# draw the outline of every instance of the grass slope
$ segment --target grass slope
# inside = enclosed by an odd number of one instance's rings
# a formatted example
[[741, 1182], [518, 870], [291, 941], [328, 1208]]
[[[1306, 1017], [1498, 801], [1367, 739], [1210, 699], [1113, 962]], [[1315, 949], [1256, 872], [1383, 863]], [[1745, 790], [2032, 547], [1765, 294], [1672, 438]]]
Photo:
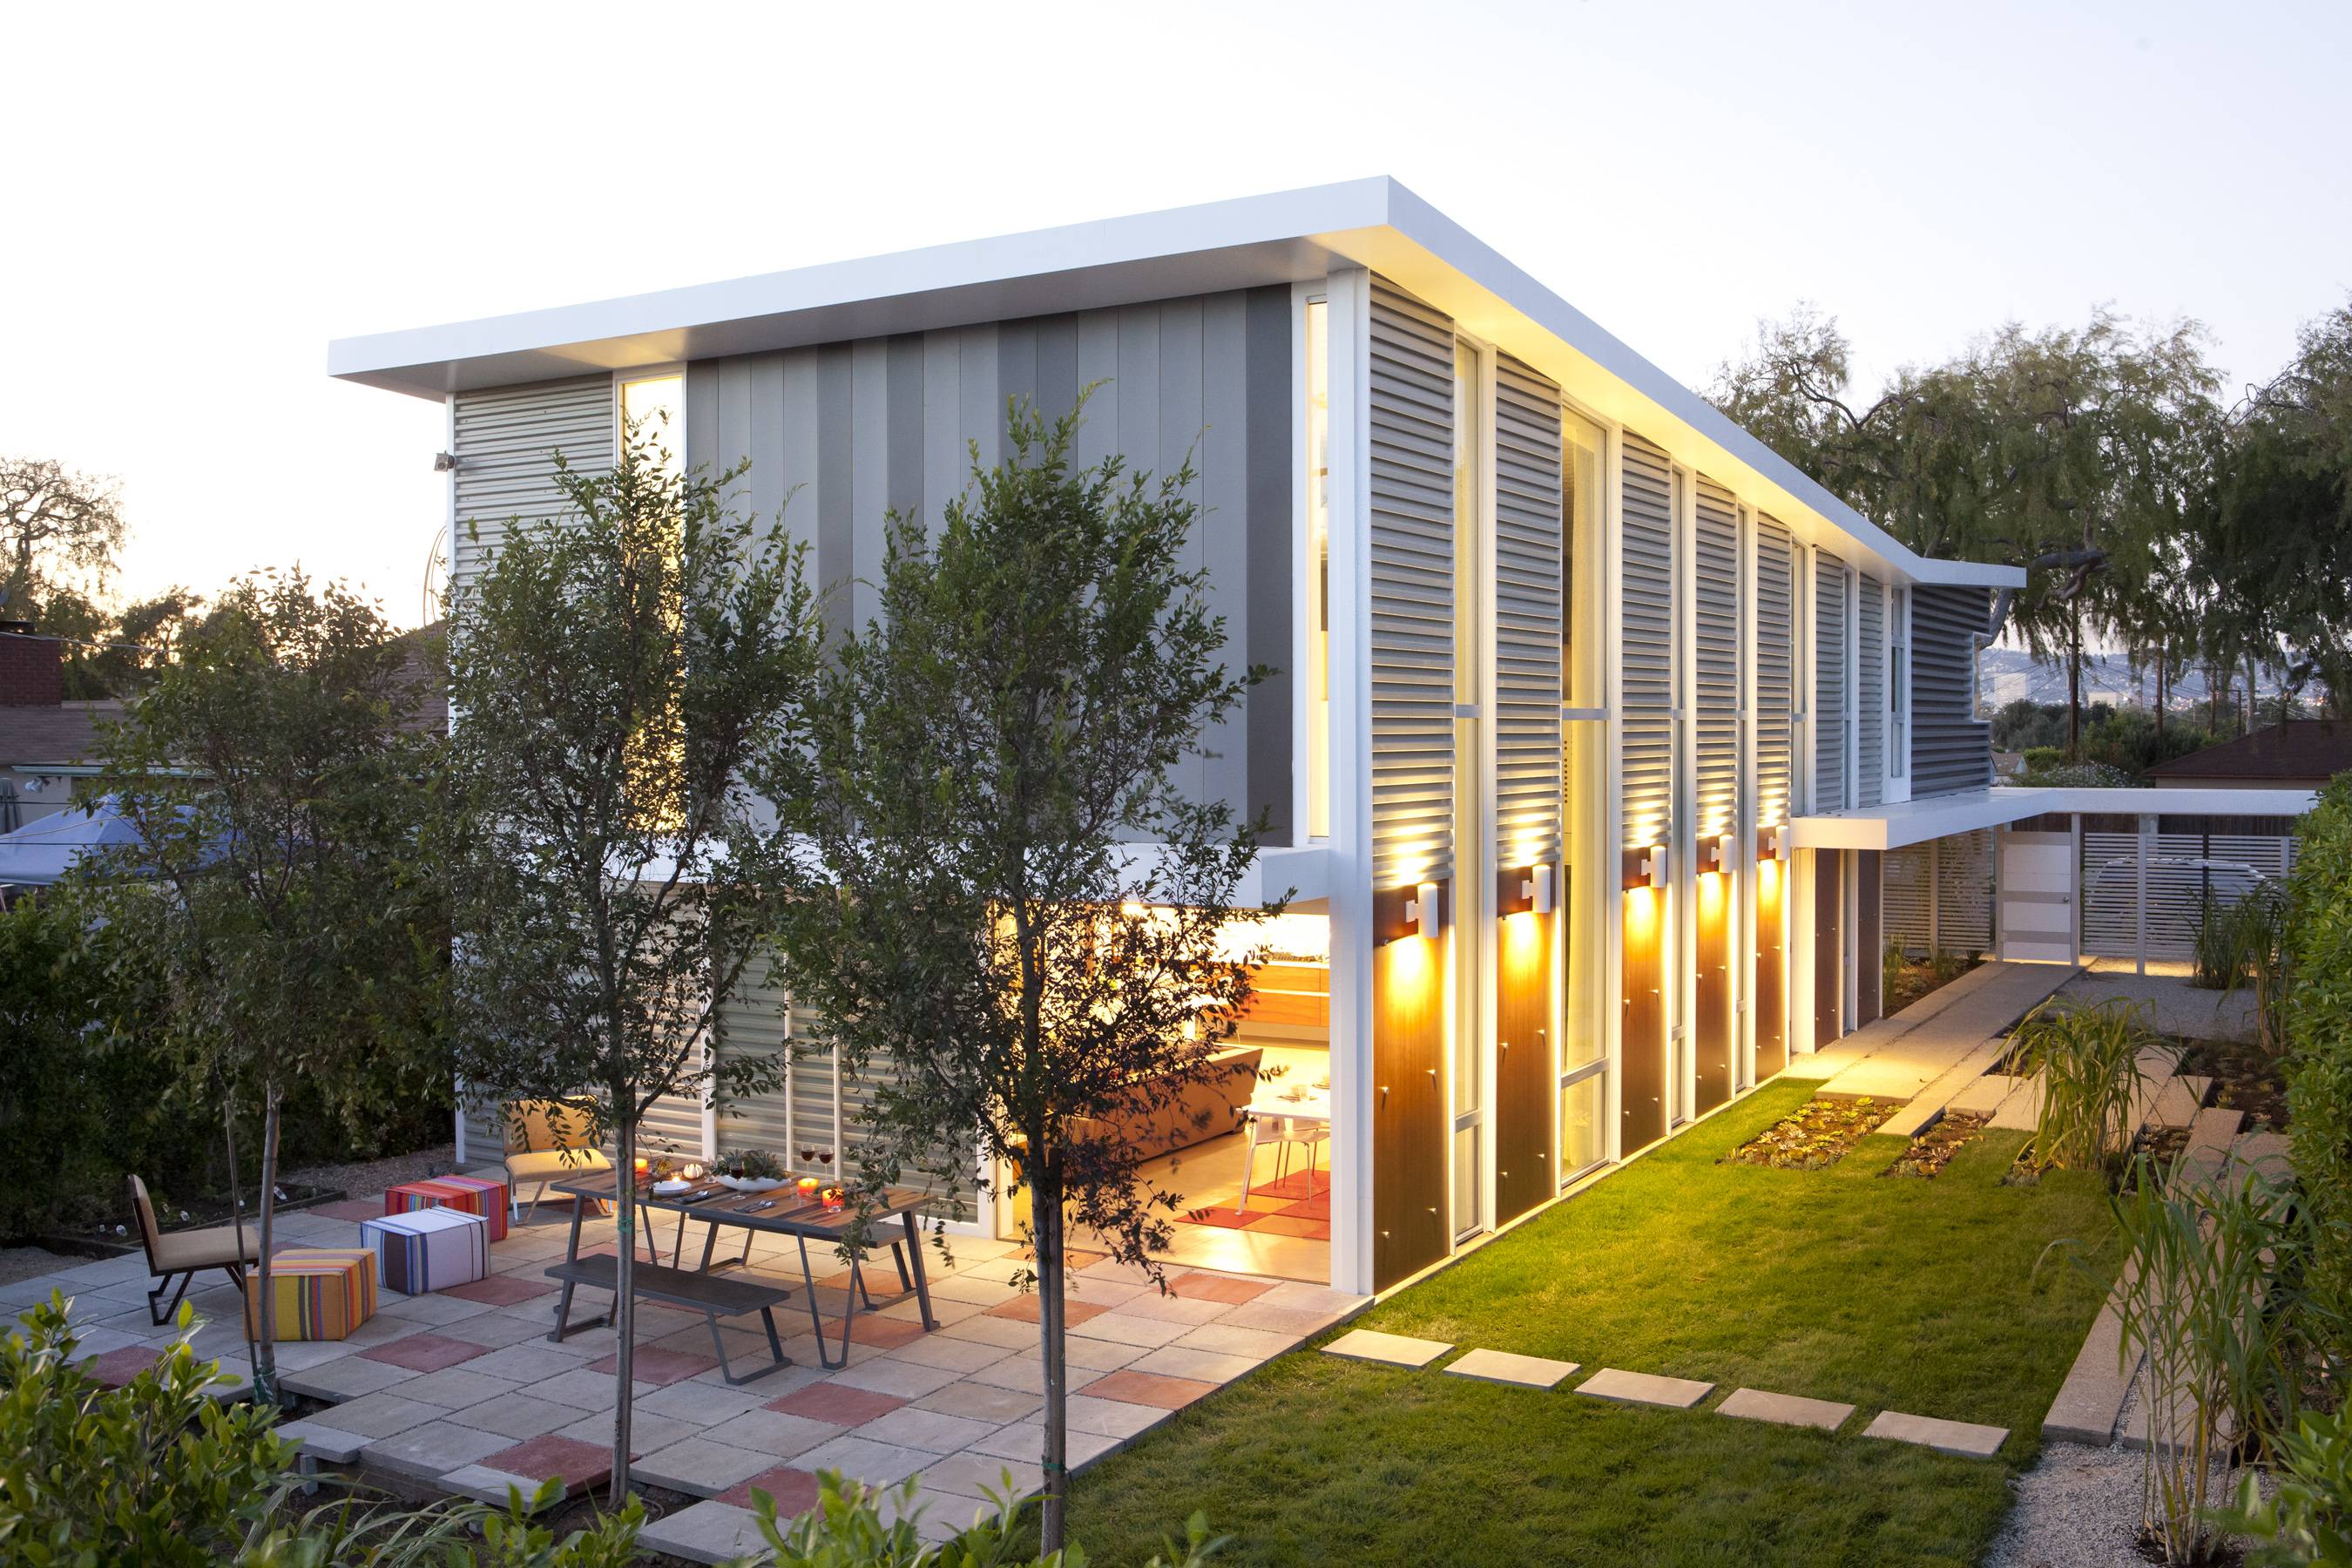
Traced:
[[[2105, 1272], [2116, 1250], [2105, 1196], [2095, 1179], [2057, 1173], [2031, 1187], [2000, 1184], [2022, 1136], [1997, 1132], [1967, 1148], [1933, 1181], [1878, 1177], [1904, 1141], [1873, 1136], [1832, 1170], [1801, 1173], [1715, 1162], [1810, 1096], [1804, 1085], [1774, 1085], [1366, 1315], [1356, 1326], [1718, 1384], [1696, 1412], [1664, 1412], [1354, 1363], [1314, 1353], [1314, 1342], [1200, 1403], [1075, 1481], [1071, 1531], [1099, 1563], [1140, 1563], [1192, 1508], [1235, 1539], [1232, 1560], [1257, 1563], [1529, 1563], [1958, 1565], [1974, 1561], [2007, 1508], [2006, 1478], [2035, 1457], [2040, 1422], [2085, 1332], [2099, 1290], [2060, 1258], [2034, 1272], [2050, 1241], [2078, 1237]], [[1999, 1462], [1969, 1461], [1858, 1436], [1879, 1408], [2006, 1426], [2012, 1433]], [[1790, 1430], [1712, 1414], [1712, 1405], [1741, 1384], [1859, 1405], [1841, 1436]]]

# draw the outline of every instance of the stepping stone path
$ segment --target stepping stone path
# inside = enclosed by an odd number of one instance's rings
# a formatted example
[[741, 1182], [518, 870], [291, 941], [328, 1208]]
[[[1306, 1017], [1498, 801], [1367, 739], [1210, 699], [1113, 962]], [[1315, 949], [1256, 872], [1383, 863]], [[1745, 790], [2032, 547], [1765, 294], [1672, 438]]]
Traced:
[[1549, 1390], [1579, 1370], [1577, 1363], [1486, 1349], [1474, 1349], [1444, 1369], [1448, 1374], [1511, 1385]]
[[1915, 1444], [1960, 1457], [1989, 1458], [1994, 1456], [2008, 1435], [2006, 1428], [1920, 1416], [1885, 1410], [1873, 1419], [1864, 1436]]
[[1776, 1393], [1743, 1388], [1736, 1391], [1717, 1408], [1720, 1415], [1833, 1432], [1853, 1415], [1855, 1405]]
[[1396, 1367], [1417, 1369], [1424, 1367], [1454, 1348], [1451, 1343], [1357, 1329], [1348, 1332], [1323, 1348], [1325, 1354]]
[[1643, 1404], [1687, 1410], [1706, 1399], [1715, 1386], [1712, 1383], [1667, 1377], [1608, 1368], [1597, 1373], [1576, 1389], [1577, 1393], [1621, 1402]]

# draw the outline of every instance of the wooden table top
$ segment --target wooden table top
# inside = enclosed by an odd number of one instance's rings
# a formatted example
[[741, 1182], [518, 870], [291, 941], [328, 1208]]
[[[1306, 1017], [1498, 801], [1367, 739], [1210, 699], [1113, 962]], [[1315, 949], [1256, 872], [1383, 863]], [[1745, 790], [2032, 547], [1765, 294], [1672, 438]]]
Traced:
[[[654, 1194], [649, 1186], [637, 1189], [636, 1199], [640, 1206], [668, 1210], [726, 1223], [831, 1238], [845, 1237], [861, 1217], [854, 1204], [829, 1210], [817, 1199], [803, 1200], [792, 1184], [761, 1193], [735, 1193], [707, 1178], [683, 1193], [668, 1195]], [[620, 1173], [607, 1169], [550, 1184], [552, 1190], [578, 1197], [614, 1201], [618, 1195]], [[884, 1221], [910, 1213], [932, 1200], [932, 1194], [916, 1188], [886, 1187], [878, 1202], [872, 1202], [864, 1217]], [[701, 1199], [698, 1194], [713, 1190], [723, 1195]]]

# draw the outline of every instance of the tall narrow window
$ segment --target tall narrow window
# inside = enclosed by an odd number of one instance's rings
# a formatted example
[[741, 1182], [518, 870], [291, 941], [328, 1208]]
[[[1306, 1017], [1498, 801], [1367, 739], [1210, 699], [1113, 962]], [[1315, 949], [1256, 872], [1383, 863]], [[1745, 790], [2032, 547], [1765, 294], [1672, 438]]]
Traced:
[[1562, 921], [1566, 942], [1563, 1031], [1558, 1062], [1561, 1076], [1557, 1170], [1566, 1183], [1607, 1158], [1608, 1072], [1602, 957], [1607, 888], [1604, 867], [1613, 865], [1606, 820], [1607, 724], [1600, 716], [1605, 705], [1605, 435], [1597, 426], [1568, 411], [1562, 422], [1562, 702], [1572, 715], [1564, 725]]
[[1492, 655], [1484, 604], [1487, 548], [1486, 500], [1488, 439], [1484, 367], [1477, 348], [1456, 341], [1454, 397], [1454, 679], [1455, 721], [1454, 895], [1458, 914], [1450, 923], [1458, 967], [1453, 1045], [1454, 1178], [1453, 1228], [1458, 1237], [1484, 1227], [1486, 1023], [1494, 980], [1490, 929], [1483, 913], [1482, 882], [1490, 873], [1490, 830], [1485, 807], [1485, 673]]
[[1892, 636], [1888, 666], [1888, 699], [1890, 710], [1888, 774], [1893, 777], [1907, 777], [1908, 739], [1908, 675], [1909, 589], [1897, 587], [1893, 594], [1889, 618]]
[[1331, 593], [1329, 564], [1329, 445], [1328, 302], [1312, 299], [1306, 306], [1305, 341], [1307, 527], [1306, 559], [1308, 595], [1307, 671], [1308, 725], [1307, 748], [1307, 834], [1312, 838], [1327, 837], [1330, 831], [1331, 795], [1329, 647]]
[[[670, 826], [683, 819], [684, 721], [681, 708], [683, 662], [677, 638], [685, 619], [674, 581], [667, 584], [667, 691], [639, 712], [622, 763], [634, 797]], [[651, 464], [675, 487], [684, 471], [683, 377], [676, 373], [621, 380], [617, 391], [620, 440], [640, 463]], [[641, 559], [660, 559], [662, 573], [674, 580], [681, 552], [682, 518], [676, 515], [674, 498], [665, 515], [647, 514], [636, 520], [645, 531], [628, 542], [633, 552], [642, 550]]]
[[676, 373], [623, 381], [620, 385], [620, 416], [623, 439], [634, 444], [641, 453], [649, 454], [673, 475], [683, 472], [683, 377]]

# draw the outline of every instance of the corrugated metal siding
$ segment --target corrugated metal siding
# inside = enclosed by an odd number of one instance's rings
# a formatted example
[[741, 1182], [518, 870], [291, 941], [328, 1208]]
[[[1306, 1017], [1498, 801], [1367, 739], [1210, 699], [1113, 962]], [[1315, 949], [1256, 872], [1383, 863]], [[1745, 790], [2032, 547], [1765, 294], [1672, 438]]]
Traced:
[[1885, 752], [1886, 657], [1884, 642], [1884, 589], [1876, 580], [1865, 574], [1859, 576], [1856, 667], [1858, 679], [1856, 754], [1856, 804], [1866, 807], [1882, 804], [1885, 772]]
[[1986, 628], [1990, 613], [1989, 589], [1921, 585], [1912, 591], [1912, 792], [1915, 798], [1987, 787], [1992, 779], [1989, 725], [1976, 721], [1974, 710], [1974, 635]]
[[1787, 821], [1791, 813], [1792, 716], [1796, 697], [1794, 683], [1794, 584], [1790, 538], [1786, 526], [1766, 514], [1756, 517], [1756, 658], [1754, 728], [1756, 754], [1757, 821], [1769, 826]]
[[540, 519], [560, 515], [568, 505], [554, 481], [556, 454], [561, 451], [571, 469], [586, 477], [608, 473], [614, 463], [614, 393], [610, 376], [458, 394], [454, 405], [456, 526], [449, 562], [454, 581], [463, 585], [478, 573], [485, 550], [496, 548], [512, 518]]
[[1561, 773], [1562, 520], [1560, 404], [1559, 387], [1508, 355], [1497, 353], [1496, 364], [1496, 842], [1499, 867], [1554, 864], [1561, 857]]
[[1454, 760], [1454, 341], [1450, 321], [1375, 277], [1370, 309], [1370, 482], [1372, 844], [1374, 888], [1388, 889], [1451, 877]]
[[1738, 714], [1740, 674], [1738, 522], [1736, 501], [1730, 491], [1702, 476], [1697, 482], [1696, 507], [1695, 797], [1700, 852], [1697, 869], [1705, 869], [1707, 841], [1734, 831], [1738, 820], [1739, 733]]
[[1292, 403], [1289, 295], [1284, 289], [1244, 290], [698, 362], [687, 367], [687, 460], [717, 470], [748, 458], [751, 466], [737, 486], [742, 509], [809, 542], [815, 580], [842, 587], [828, 607], [835, 629], [862, 624], [875, 612], [888, 512], [895, 509], [932, 521], [970, 483], [969, 444], [977, 442], [983, 464], [1003, 457], [1007, 397], [1032, 398], [1048, 418], [1068, 412], [1082, 387], [1093, 386], [1076, 447], [1081, 464], [1120, 455], [1130, 472], [1173, 473], [1190, 460], [1200, 513], [1185, 564], [1209, 571], [1208, 607], [1226, 622], [1228, 667], [1262, 663], [1276, 670], [1173, 772], [1187, 798], [1230, 801], [1244, 817], [1264, 807], [1286, 826], [1291, 798]]
[[1846, 622], [1846, 582], [1843, 562], [1826, 550], [1816, 550], [1814, 577], [1815, 695], [1813, 700], [1814, 769], [1812, 808], [1816, 811], [1841, 811], [1850, 804], [1845, 778], [1850, 740], [1845, 708], [1852, 661]]
[[1628, 429], [1622, 439], [1622, 542], [1621, 697], [1618, 729], [1621, 752], [1624, 846], [1633, 849], [1668, 842], [1672, 805], [1674, 742], [1674, 610], [1676, 562], [1671, 466], [1664, 450]]

